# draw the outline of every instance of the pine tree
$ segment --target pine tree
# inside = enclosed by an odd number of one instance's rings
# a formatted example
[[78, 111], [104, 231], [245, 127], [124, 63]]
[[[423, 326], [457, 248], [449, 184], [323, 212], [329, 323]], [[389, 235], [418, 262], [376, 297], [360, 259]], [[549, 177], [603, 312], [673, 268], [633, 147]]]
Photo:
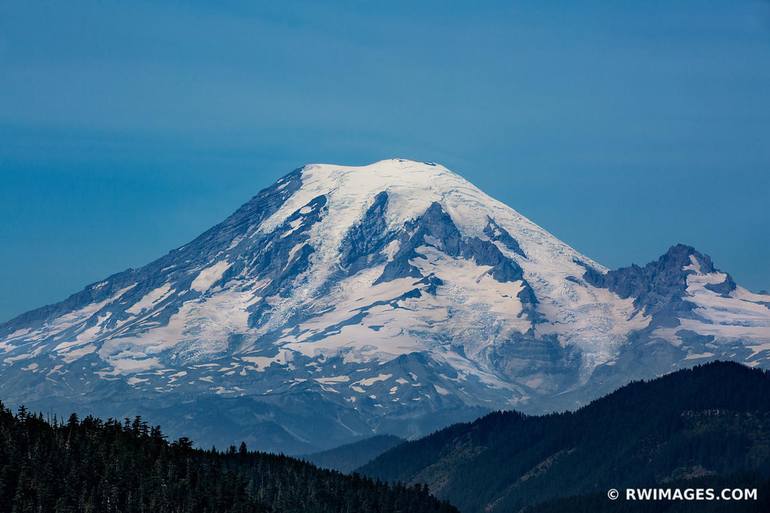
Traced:
[[449, 513], [457, 510], [418, 490], [389, 486], [366, 479], [318, 469], [309, 464], [284, 456], [249, 452], [245, 442], [222, 453], [214, 449], [204, 451], [194, 448], [191, 439], [183, 437], [169, 444], [158, 426], [150, 428], [141, 418], [105, 421], [89, 416], [82, 419], [73, 414], [66, 423], [49, 422], [21, 407], [15, 416], [0, 403], [0, 506], [0, 511], [15, 513], [258, 513], [270, 511], [293, 513], [321, 513], [343, 511], [361, 513], [414, 512]]

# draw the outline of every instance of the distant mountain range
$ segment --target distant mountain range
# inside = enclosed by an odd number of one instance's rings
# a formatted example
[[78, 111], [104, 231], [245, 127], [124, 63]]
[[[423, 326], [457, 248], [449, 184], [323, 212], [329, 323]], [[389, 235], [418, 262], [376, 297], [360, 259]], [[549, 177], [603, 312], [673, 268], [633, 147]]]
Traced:
[[[457, 424], [422, 439], [398, 445], [358, 470], [366, 475], [395, 482], [428, 483], [430, 491], [456, 506], [464, 513], [579, 511], [601, 512], [606, 511], [770, 511], [770, 373], [729, 362], [716, 362], [686, 370], [681, 370], [649, 382], [634, 382], [574, 412], [532, 417], [515, 412], [495, 412], [468, 424]], [[643, 502], [609, 501], [607, 490], [644, 487], [693, 488], [723, 487], [758, 488], [758, 499], [738, 503], [665, 501]]]
[[174, 434], [186, 433], [205, 446], [225, 446], [239, 439], [261, 449], [306, 454], [384, 433], [410, 439], [496, 409], [515, 409], [531, 413], [577, 407], [634, 379], [648, 378], [717, 358], [739, 361], [751, 366], [770, 367], [770, 295], [753, 293], [739, 286], [707, 256], [690, 247], [677, 244], [653, 263], [609, 271], [441, 165], [396, 159], [359, 167], [308, 165], [284, 176], [203, 235], [140, 269], [129, 269], [90, 285], [60, 303], [33, 310], [0, 325], [0, 393], [11, 405], [24, 403], [37, 410], [67, 413], [71, 410], [105, 416], [142, 414]]
[[324, 451], [303, 456], [300, 458], [322, 468], [336, 470], [341, 472], [348, 473], [362, 466], [388, 450], [404, 442], [401, 438], [391, 435], [378, 435], [369, 438]]

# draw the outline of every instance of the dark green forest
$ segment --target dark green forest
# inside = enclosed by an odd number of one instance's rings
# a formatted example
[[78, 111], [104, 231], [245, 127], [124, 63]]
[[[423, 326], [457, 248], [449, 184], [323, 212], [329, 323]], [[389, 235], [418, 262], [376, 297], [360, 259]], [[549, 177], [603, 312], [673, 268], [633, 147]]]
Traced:
[[[770, 511], [770, 373], [735, 363], [717, 362], [676, 372], [651, 381], [632, 383], [574, 412], [531, 417], [517, 412], [495, 412], [470, 423], [454, 425], [424, 438], [395, 447], [358, 470], [364, 474], [393, 482], [426, 483], [437, 497], [444, 498], [466, 513], [525, 511], [539, 512], [666, 511]], [[689, 486], [696, 484], [760, 487], [759, 501], [729, 504], [685, 503], [628, 503], [606, 499], [607, 489]]]
[[307, 513], [388, 513], [457, 513], [455, 508], [432, 497], [424, 486], [389, 485], [367, 478], [319, 469], [312, 465], [286, 456], [247, 451], [246, 445], [224, 451], [196, 449], [188, 438], [168, 442], [159, 427], [150, 427], [141, 418], [103, 421], [92, 417], [79, 419], [74, 414], [65, 422], [49, 421], [22, 408], [15, 414], [0, 404], [0, 512], [16, 513], [254, 513], [258, 512]]

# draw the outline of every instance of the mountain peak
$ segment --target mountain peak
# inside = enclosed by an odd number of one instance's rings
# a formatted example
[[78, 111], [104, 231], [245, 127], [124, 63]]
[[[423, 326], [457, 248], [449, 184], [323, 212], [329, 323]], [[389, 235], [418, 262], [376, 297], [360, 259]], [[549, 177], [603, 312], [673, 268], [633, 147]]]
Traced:
[[392, 158], [357, 166], [328, 163], [315, 163], [307, 164], [301, 168], [306, 181], [312, 176], [316, 180], [327, 179], [327, 185], [331, 188], [341, 185], [349, 184], [365, 189], [403, 185], [418, 188], [424, 188], [432, 186], [430, 182], [438, 180], [433, 186], [441, 186], [443, 180], [460, 181], [466, 182], [462, 177], [439, 164], [399, 158]]
[[681, 272], [684, 268], [688, 272], [695, 272], [707, 274], [717, 271], [710, 257], [700, 252], [692, 246], [679, 243], [670, 247], [665, 254], [660, 257], [659, 261], [660, 265], [670, 267], [672, 271]]
[[412, 170], [417, 170], [427, 167], [438, 167], [447, 170], [445, 166], [434, 162], [418, 161], [410, 159], [400, 158], [394, 157], [373, 162], [359, 166], [343, 165], [332, 163], [309, 163], [302, 167], [306, 169], [316, 167], [331, 171], [340, 171], [350, 169], [363, 172], [368, 171], [376, 171], [386, 169], [390, 169], [403, 171]]
[[[645, 266], [609, 271], [442, 165], [391, 158], [364, 166], [310, 164], [285, 175], [196, 239], [149, 264], [108, 277], [60, 303], [36, 310], [0, 325], [0, 353], [7, 400], [49, 411], [56, 397], [68, 399], [67, 408], [86, 407], [105, 416], [133, 416], [148, 397], [174, 410], [157, 415], [171, 429], [198, 423], [207, 443], [228, 444], [235, 438], [273, 440], [268, 449], [308, 452], [381, 432], [413, 437], [452, 421], [465, 420], [486, 409], [517, 407], [540, 411], [577, 404], [604, 388], [647, 370], [676, 367], [714, 356], [734, 355], [753, 362], [765, 362], [770, 341], [770, 297], [750, 294], [713, 269], [710, 259], [686, 245], [675, 245], [661, 258]], [[123, 399], [121, 412], [104, 410], [117, 396]], [[242, 411], [256, 412], [245, 422]], [[196, 396], [195, 407], [183, 401]]]

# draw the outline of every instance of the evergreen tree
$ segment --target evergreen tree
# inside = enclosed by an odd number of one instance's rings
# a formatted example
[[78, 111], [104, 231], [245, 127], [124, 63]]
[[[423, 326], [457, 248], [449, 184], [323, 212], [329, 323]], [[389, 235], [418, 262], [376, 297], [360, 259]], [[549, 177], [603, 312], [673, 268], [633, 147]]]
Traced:
[[346, 511], [358, 513], [453, 513], [455, 509], [429, 495], [425, 489], [391, 486], [365, 478], [319, 469], [307, 463], [284, 456], [249, 451], [245, 443], [229, 448], [226, 453], [196, 449], [189, 438], [183, 437], [169, 444], [158, 426], [150, 428], [142, 418], [103, 421], [90, 416], [81, 419], [73, 413], [66, 423], [49, 422], [21, 407], [15, 415], [0, 403], [0, 511], [14, 513], [259, 513], [267, 512], [318, 513]]

